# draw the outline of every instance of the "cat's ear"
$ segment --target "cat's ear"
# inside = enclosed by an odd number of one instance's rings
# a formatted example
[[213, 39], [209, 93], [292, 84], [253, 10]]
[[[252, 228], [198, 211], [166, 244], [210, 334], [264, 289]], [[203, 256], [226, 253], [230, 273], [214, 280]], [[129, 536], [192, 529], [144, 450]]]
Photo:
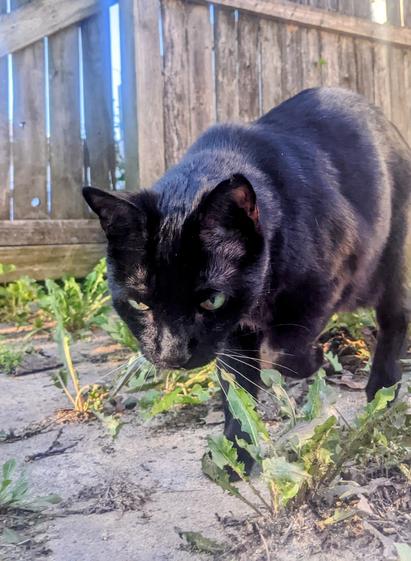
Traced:
[[229, 179], [224, 181], [219, 184], [209, 193], [204, 197], [200, 204], [200, 212], [201, 220], [204, 226], [209, 227], [220, 225], [230, 228], [244, 226], [253, 226], [257, 232], [259, 229], [259, 211], [255, 192], [252, 186], [244, 176], [238, 175], [234, 175]]
[[94, 187], [84, 187], [82, 191], [85, 199], [90, 208], [98, 215], [101, 225], [107, 236], [108, 236], [115, 230], [133, 221], [138, 216], [138, 209], [133, 202], [131, 194], [123, 192], [110, 192]]

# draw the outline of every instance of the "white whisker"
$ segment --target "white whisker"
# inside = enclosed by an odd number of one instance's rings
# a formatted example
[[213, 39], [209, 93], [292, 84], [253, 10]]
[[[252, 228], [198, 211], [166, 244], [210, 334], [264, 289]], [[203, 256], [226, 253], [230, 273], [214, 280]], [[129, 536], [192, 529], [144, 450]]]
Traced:
[[225, 366], [228, 368], [230, 368], [235, 372], [241, 376], [250, 383], [257, 387], [258, 389], [273, 398], [275, 398], [275, 395], [255, 382], [233, 367], [224, 362], [221, 358], [217, 359]]
[[[215, 353], [219, 356], [225, 356], [232, 359], [244, 364], [259, 371], [262, 369], [253, 365], [241, 360], [238, 358], [234, 356], [230, 355], [226, 353]], [[290, 371], [294, 373], [295, 375], [299, 377], [299, 374], [294, 370], [286, 366], [279, 363], [272, 362], [271, 364]], [[251, 358], [252, 360], [252, 357], [248, 357], [246, 358]]]

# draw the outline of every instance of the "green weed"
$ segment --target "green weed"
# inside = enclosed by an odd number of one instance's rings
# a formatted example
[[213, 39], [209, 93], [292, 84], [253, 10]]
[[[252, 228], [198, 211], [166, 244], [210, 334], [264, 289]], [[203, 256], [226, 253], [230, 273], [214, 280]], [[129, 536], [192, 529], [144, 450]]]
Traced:
[[111, 336], [113, 340], [125, 347], [136, 353], [139, 349], [139, 345], [138, 342], [126, 324], [122, 320], [118, 319], [114, 320], [112, 317], [108, 318], [103, 316], [102, 321], [99, 322], [99, 326], [107, 332]]
[[[21, 324], [30, 320], [38, 311], [38, 303], [43, 294], [43, 290], [40, 284], [27, 276], [23, 276], [17, 280], [4, 285], [0, 285], [0, 322], [12, 322], [17, 324]], [[0, 264], [0, 282], [1, 280], [1, 275], [16, 269], [13, 265], [4, 265]]]
[[0, 340], [0, 371], [1, 371], [7, 374], [13, 374], [17, 367], [22, 363], [24, 356], [24, 350], [17, 350], [13, 349]]
[[361, 338], [363, 335], [364, 327], [373, 330], [376, 328], [375, 314], [373, 310], [366, 308], [362, 308], [354, 312], [342, 312], [334, 314], [330, 319], [324, 331], [330, 331], [336, 328], [340, 329], [344, 328], [356, 339]]
[[110, 394], [114, 398], [124, 386], [129, 393], [146, 391], [139, 402], [140, 412], [146, 419], [185, 405], [199, 405], [210, 399], [218, 390], [215, 362], [198, 369], [190, 371], [165, 371], [157, 372], [156, 368], [140, 354], [133, 356], [113, 384]]
[[10, 459], [3, 464], [2, 468], [2, 472], [0, 480], [0, 512], [12, 509], [17, 509], [33, 511], [39, 511], [44, 509], [51, 504], [55, 504], [61, 501], [59, 496], [53, 494], [45, 496], [33, 497], [29, 490], [29, 484], [25, 473], [22, 471], [17, 475], [16, 470], [17, 464], [15, 459]]
[[222, 371], [223, 378], [230, 383], [227, 397], [230, 409], [234, 417], [238, 419], [244, 432], [248, 434], [250, 442], [239, 439], [236, 444], [248, 451], [260, 467], [262, 474], [261, 478], [269, 492], [270, 505], [245, 472], [244, 465], [238, 460], [237, 449], [222, 435], [208, 437], [209, 454], [203, 458], [203, 471], [226, 491], [248, 503], [238, 488], [229, 481], [228, 468], [249, 485], [258, 500], [251, 505], [258, 512], [265, 508], [274, 513], [290, 504], [299, 504], [310, 500], [325, 489], [337, 487], [343, 473], [354, 466], [369, 470], [373, 472], [395, 466], [403, 465], [406, 472], [411, 452], [411, 416], [404, 401], [393, 402], [396, 391], [396, 387], [380, 389], [373, 401], [366, 406], [349, 425], [334, 408], [330, 389], [325, 381], [325, 374], [322, 370], [316, 375], [301, 410], [297, 412], [286, 397], [280, 373], [273, 371], [265, 371], [263, 377], [274, 389], [273, 394], [289, 419], [284, 429], [272, 437], [257, 411], [255, 401], [236, 382], [231, 374]]
[[71, 333], [97, 325], [107, 313], [110, 308], [109, 304], [110, 298], [105, 274], [106, 270], [105, 260], [103, 258], [83, 281], [78, 281], [73, 277], [66, 277], [59, 283], [50, 279], [46, 280], [45, 284], [47, 292], [41, 300], [41, 306], [52, 318], [61, 320], [65, 329]]

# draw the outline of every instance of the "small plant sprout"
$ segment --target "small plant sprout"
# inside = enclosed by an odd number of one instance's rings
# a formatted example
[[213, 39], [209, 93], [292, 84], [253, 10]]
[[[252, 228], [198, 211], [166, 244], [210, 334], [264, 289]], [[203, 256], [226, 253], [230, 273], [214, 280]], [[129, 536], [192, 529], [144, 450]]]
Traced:
[[4, 342], [0, 340], [0, 372], [3, 372], [7, 374], [13, 374], [15, 370], [19, 367], [23, 360], [24, 354], [24, 350], [17, 350], [12, 348]]
[[41, 307], [55, 319], [59, 318], [62, 322], [65, 329], [71, 333], [75, 333], [85, 328], [89, 328], [98, 324], [107, 313], [109, 309], [109, 305], [110, 297], [108, 293], [108, 288], [105, 276], [106, 266], [104, 258], [95, 267], [82, 282], [78, 282], [74, 277], [68, 277], [64, 278], [61, 284], [49, 279], [45, 283], [47, 293], [41, 300]]
[[140, 353], [133, 356], [115, 381], [110, 392], [110, 396], [115, 397], [124, 386], [129, 393], [147, 390], [140, 400], [140, 411], [145, 418], [149, 418], [185, 405], [199, 405], [209, 400], [218, 390], [215, 360], [203, 367], [188, 372], [171, 370], [159, 371]]
[[55, 504], [61, 501], [59, 496], [54, 494], [43, 496], [33, 497], [29, 490], [29, 484], [26, 475], [23, 471], [18, 474], [16, 472], [17, 463], [15, 459], [10, 459], [3, 464], [0, 480], [0, 512], [5, 512], [12, 509], [16, 509], [32, 511], [40, 511], [46, 508], [51, 504]]
[[[43, 289], [40, 284], [27, 276], [23, 276], [17, 280], [4, 285], [0, 285], [0, 322], [12, 322], [18, 324], [22, 324], [34, 318], [38, 310], [38, 302], [41, 298], [43, 294]], [[2, 275], [6, 274], [15, 270], [15, 265], [10, 265], [0, 264], [0, 283]]]
[[79, 375], [73, 364], [70, 347], [70, 337], [64, 327], [61, 319], [58, 319], [56, 329], [56, 339], [58, 346], [60, 356], [63, 363], [64, 367], [53, 376], [53, 381], [56, 387], [62, 390], [68, 399], [72, 406], [74, 411], [81, 413], [85, 413], [102, 410], [103, 406], [103, 402], [108, 394], [106, 388], [97, 384], [81, 386]]

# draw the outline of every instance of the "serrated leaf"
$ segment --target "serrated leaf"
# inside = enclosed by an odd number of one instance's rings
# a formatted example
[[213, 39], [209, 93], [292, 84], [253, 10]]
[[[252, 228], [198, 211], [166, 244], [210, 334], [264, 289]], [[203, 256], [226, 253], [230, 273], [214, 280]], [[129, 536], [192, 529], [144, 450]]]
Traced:
[[234, 496], [239, 496], [240, 494], [239, 489], [230, 482], [229, 478], [229, 474], [223, 469], [218, 467], [209, 454], [205, 454], [202, 459], [202, 469], [203, 473], [209, 477], [213, 481], [217, 484], [225, 491]]
[[238, 456], [236, 448], [234, 446], [233, 442], [229, 441], [224, 435], [219, 435], [215, 436], [209, 436], [207, 440], [209, 449], [211, 453], [213, 462], [222, 470], [225, 466], [229, 466], [234, 471], [241, 477], [245, 477], [245, 471], [244, 464], [238, 460]]
[[282, 386], [284, 385], [284, 381], [283, 377], [280, 372], [274, 369], [262, 369], [260, 373], [260, 376], [262, 381], [267, 387], [271, 387], [273, 385]]
[[359, 415], [358, 420], [360, 424], [364, 423], [368, 419], [374, 415], [378, 412], [386, 409], [388, 404], [394, 400], [396, 393], [397, 389], [397, 385], [396, 385], [378, 390], [373, 400], [369, 403], [367, 405], [363, 414]]
[[303, 418], [308, 421], [320, 416], [324, 411], [329, 401], [330, 391], [331, 391], [325, 380], [326, 375], [324, 369], [321, 368], [316, 374], [313, 381], [309, 387], [306, 401], [302, 409]]
[[247, 442], [243, 439], [236, 437], [236, 442], [238, 446], [246, 450], [253, 459], [259, 464], [261, 463], [262, 459], [261, 455], [260, 448], [254, 445]]
[[107, 431], [113, 439], [117, 438], [121, 428], [126, 424], [119, 419], [119, 418], [113, 415], [104, 415], [96, 411], [93, 411], [94, 415], [101, 421]]
[[244, 389], [238, 386], [230, 385], [227, 394], [227, 399], [230, 410], [233, 416], [240, 422], [242, 430], [250, 436], [251, 441], [255, 446], [259, 446], [259, 437], [261, 436], [265, 439], [269, 439], [268, 431], [264, 423], [256, 410], [256, 403], [252, 396]]
[[288, 462], [284, 457], [275, 457], [273, 458], [266, 458], [262, 461], [263, 477], [270, 486], [279, 496], [280, 501], [284, 506], [293, 498], [297, 495], [302, 485], [309, 477], [301, 464]]

